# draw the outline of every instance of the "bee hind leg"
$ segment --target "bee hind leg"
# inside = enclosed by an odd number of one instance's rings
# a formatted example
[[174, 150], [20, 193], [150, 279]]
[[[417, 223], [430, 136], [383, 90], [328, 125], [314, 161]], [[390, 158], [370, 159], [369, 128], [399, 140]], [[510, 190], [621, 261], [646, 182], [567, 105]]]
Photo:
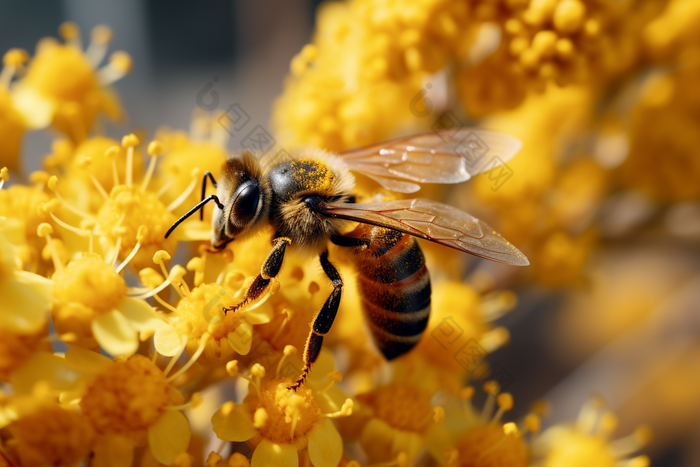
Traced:
[[322, 346], [324, 335], [328, 333], [331, 328], [337, 313], [339, 306], [342, 292], [343, 284], [342, 278], [337, 270], [328, 259], [328, 251], [324, 251], [320, 256], [321, 265], [327, 277], [332, 281], [333, 289], [320, 311], [315, 316], [311, 325], [311, 331], [307, 340], [303, 354], [304, 366], [302, 373], [298, 380], [287, 388], [295, 390], [304, 384], [312, 365], [319, 356]]
[[277, 276], [281, 268], [287, 246], [291, 243], [291, 239], [284, 237], [278, 237], [273, 240], [274, 244], [273, 248], [268, 255], [262, 265], [261, 271], [255, 278], [249, 287], [244, 298], [236, 305], [222, 308], [226, 315], [230, 310], [234, 312], [246, 305], [254, 302], [263, 297], [273, 279]]

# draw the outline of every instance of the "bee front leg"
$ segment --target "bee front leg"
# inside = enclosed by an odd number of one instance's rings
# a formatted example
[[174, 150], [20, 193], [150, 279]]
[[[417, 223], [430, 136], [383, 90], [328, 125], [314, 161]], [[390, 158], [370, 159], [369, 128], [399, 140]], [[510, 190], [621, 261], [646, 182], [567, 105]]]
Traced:
[[323, 341], [323, 336], [328, 333], [331, 328], [337, 313], [340, 303], [343, 285], [342, 279], [337, 270], [328, 259], [328, 251], [324, 251], [320, 256], [320, 262], [323, 269], [328, 278], [332, 281], [333, 290], [321, 309], [314, 318], [311, 325], [311, 331], [308, 337], [303, 354], [304, 366], [302, 373], [298, 380], [287, 388], [297, 390], [305, 381], [313, 364], [319, 356]]
[[291, 244], [291, 239], [284, 237], [278, 237], [273, 240], [274, 246], [263, 263], [261, 271], [255, 278], [249, 287], [244, 298], [236, 305], [222, 308], [226, 315], [230, 310], [234, 312], [246, 305], [260, 299], [267, 290], [271, 282], [278, 274], [281, 268], [287, 246]]

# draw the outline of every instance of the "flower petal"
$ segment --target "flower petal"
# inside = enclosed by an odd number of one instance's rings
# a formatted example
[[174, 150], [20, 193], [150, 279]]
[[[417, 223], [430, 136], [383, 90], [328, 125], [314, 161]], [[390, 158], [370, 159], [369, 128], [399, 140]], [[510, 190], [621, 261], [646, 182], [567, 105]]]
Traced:
[[15, 394], [29, 394], [37, 381], [48, 381], [51, 387], [60, 391], [66, 391], [73, 388], [81, 375], [70, 368], [65, 359], [47, 352], [38, 352], [33, 355], [18, 369], [12, 373], [10, 381], [13, 386]]
[[77, 346], [71, 346], [65, 353], [65, 359], [67, 366], [73, 370], [83, 373], [99, 373], [112, 364], [112, 361], [107, 357], [96, 352]]
[[159, 420], [148, 429], [148, 437], [150, 450], [154, 457], [160, 462], [166, 465], [172, 464], [177, 456], [181, 453], [186, 451], [189, 445], [191, 435], [189, 423], [187, 419], [182, 413], [177, 410], [166, 410]]
[[308, 450], [311, 461], [314, 467], [337, 467], [342, 457], [343, 449], [342, 438], [329, 418], [324, 418], [319, 423], [308, 435]]
[[174, 327], [166, 325], [165, 327], [161, 327], [157, 329], [154, 335], [154, 345], [156, 349], [161, 355], [170, 357], [175, 356], [183, 343], [183, 339]]
[[394, 460], [395, 457], [391, 451], [393, 439], [396, 430], [380, 419], [372, 418], [365, 426], [360, 437], [360, 444], [370, 460], [373, 462], [386, 462]]
[[254, 451], [251, 462], [251, 467], [268, 467], [272, 466], [279, 467], [298, 467], [299, 460], [297, 450], [292, 445], [284, 444], [276, 444], [264, 438]]
[[138, 338], [137, 333], [131, 326], [129, 322], [122, 314], [115, 310], [112, 311], [92, 320], [91, 327], [93, 334], [97, 341], [107, 352], [113, 356], [121, 356], [134, 354], [138, 347]]
[[144, 300], [127, 297], [120, 302], [116, 308], [120, 312], [128, 319], [132, 327], [139, 332], [146, 331], [156, 330], [167, 325], [166, 321]]
[[55, 103], [41, 95], [34, 87], [20, 83], [13, 88], [13, 102], [16, 109], [22, 116], [29, 127], [33, 129], [38, 129], [45, 128], [51, 123], [56, 106]]
[[392, 445], [391, 452], [393, 457], [397, 456], [399, 453], [404, 452], [407, 456], [409, 465], [413, 463], [420, 453], [424, 445], [423, 437], [416, 433], [397, 429], [394, 432], [394, 436], [392, 440]]
[[51, 303], [50, 292], [48, 299], [44, 293], [45, 285], [40, 281], [32, 281], [29, 277], [37, 275], [26, 276], [22, 275], [0, 280], [0, 297], [2, 297], [2, 311], [0, 315], [0, 327], [22, 333], [36, 332], [46, 323], [48, 311]]
[[251, 324], [244, 319], [243, 319], [235, 329], [228, 334], [227, 339], [232, 349], [240, 355], [247, 355], [250, 351], [252, 340], [253, 329]]
[[226, 441], [239, 442], [247, 441], [257, 434], [257, 430], [254, 428], [252, 418], [246, 406], [242, 405], [235, 405], [232, 410], [225, 404], [220, 409], [215, 412], [211, 419], [213, 430], [219, 438]]

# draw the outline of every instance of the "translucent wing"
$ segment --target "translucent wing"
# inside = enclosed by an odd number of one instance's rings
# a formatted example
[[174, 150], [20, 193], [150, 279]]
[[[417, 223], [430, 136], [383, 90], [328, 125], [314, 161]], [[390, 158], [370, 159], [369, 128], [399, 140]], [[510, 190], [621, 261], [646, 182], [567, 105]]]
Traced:
[[503, 164], [515, 155], [522, 146], [518, 139], [496, 131], [472, 128], [458, 128], [395, 139], [338, 154], [351, 170], [362, 173], [375, 180], [389, 190], [408, 193], [418, 191], [421, 186], [410, 182], [451, 184], [466, 181], [472, 176]]
[[529, 261], [521, 252], [497, 233], [486, 223], [452, 206], [425, 199], [412, 199], [383, 202], [353, 204], [349, 203], [320, 201], [312, 207], [316, 211], [325, 216], [379, 226], [399, 231], [478, 256], [499, 262], [522, 266], [528, 265]]

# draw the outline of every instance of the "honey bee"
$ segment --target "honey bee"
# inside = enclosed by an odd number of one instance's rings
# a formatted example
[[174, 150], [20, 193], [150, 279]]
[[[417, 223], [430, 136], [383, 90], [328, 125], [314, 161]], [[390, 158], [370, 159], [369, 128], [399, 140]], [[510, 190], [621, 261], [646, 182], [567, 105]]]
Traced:
[[[416, 346], [427, 325], [430, 312], [430, 280], [424, 257], [415, 237], [431, 241], [487, 259], [518, 266], [530, 264], [525, 256], [484, 222], [452, 206], [427, 199], [407, 199], [379, 202], [357, 203], [353, 195], [354, 171], [368, 176], [390, 191], [410, 193], [420, 189], [419, 183], [458, 183], [511, 158], [521, 147], [519, 140], [494, 131], [466, 128], [456, 132], [445, 130], [393, 140], [337, 154], [310, 147], [292, 149], [280, 158], [258, 158], [248, 150], [224, 162], [219, 184], [208, 171], [204, 177], [201, 201], [169, 228], [166, 238], [180, 223], [214, 200], [211, 245], [217, 251], [235, 239], [242, 239], [271, 224], [273, 228], [272, 248], [242, 301], [223, 311], [232, 312], [261, 298], [281, 269], [287, 247], [299, 249], [318, 256], [323, 270], [332, 283], [333, 290], [313, 319], [303, 355], [304, 367], [299, 379], [289, 387], [295, 390], [303, 384], [321, 349], [324, 337], [330, 330], [339, 307], [343, 286], [343, 279], [328, 258], [328, 241], [345, 248], [356, 265], [365, 318], [376, 345], [388, 361], [402, 355]], [[498, 156], [487, 163], [469, 155], [477, 154], [474, 144], [482, 153], [484, 148]], [[359, 223], [354, 231], [344, 235], [342, 228], [347, 221]], [[216, 194], [205, 197], [207, 177], [216, 188]]]

